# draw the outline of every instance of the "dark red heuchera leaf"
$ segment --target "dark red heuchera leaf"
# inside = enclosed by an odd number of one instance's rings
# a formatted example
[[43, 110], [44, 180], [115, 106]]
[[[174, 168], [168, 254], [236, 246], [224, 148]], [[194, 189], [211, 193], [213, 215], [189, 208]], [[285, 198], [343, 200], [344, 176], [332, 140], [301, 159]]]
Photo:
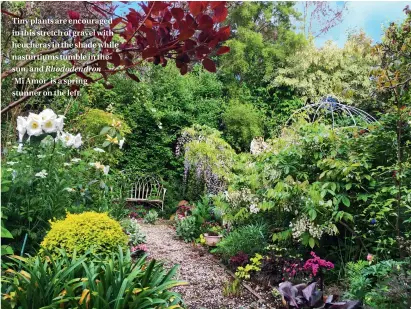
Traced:
[[72, 19], [80, 19], [80, 15], [79, 13], [75, 11], [69, 10], [68, 13], [69, 18]]
[[223, 46], [219, 48], [217, 52], [217, 55], [221, 55], [229, 52], [230, 51], [230, 47], [226, 46]]
[[202, 62], [203, 65], [205, 69], [212, 73], [216, 72], [216, 68], [215, 64], [211, 59], [207, 58], [205, 58]]

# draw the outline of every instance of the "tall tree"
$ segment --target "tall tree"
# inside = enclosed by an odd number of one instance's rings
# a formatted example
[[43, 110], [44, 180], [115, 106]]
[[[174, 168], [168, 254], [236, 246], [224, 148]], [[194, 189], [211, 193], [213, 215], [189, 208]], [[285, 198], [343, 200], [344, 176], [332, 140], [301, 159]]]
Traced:
[[296, 33], [292, 21], [299, 18], [299, 14], [294, 8], [294, 2], [262, 2], [243, 2], [234, 4], [228, 9], [230, 13], [227, 22], [232, 28], [232, 38], [226, 42], [230, 49], [230, 53], [220, 58], [219, 63], [220, 70], [218, 74], [226, 87], [226, 91], [231, 98], [238, 99], [244, 103], [250, 103], [259, 108], [271, 123], [266, 123], [266, 135], [278, 123], [277, 116], [282, 113], [278, 111], [281, 102], [292, 97], [287, 89], [273, 91], [267, 88], [269, 82], [266, 77], [271, 75], [277, 67], [282, 67], [287, 57], [300, 49], [305, 43], [304, 35]]

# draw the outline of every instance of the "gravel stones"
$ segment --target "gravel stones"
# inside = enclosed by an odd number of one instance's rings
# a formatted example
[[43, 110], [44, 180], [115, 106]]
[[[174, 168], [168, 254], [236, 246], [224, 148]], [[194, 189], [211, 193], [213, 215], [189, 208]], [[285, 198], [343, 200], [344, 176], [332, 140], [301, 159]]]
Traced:
[[175, 288], [175, 291], [181, 293], [187, 308], [192, 309], [224, 309], [255, 308], [256, 300], [247, 290], [243, 289], [242, 294], [238, 297], [223, 297], [223, 283], [231, 280], [231, 276], [226, 273], [223, 267], [218, 264], [218, 260], [204, 249], [195, 247], [191, 244], [175, 239], [175, 232], [173, 228], [169, 226], [161, 224], [151, 225], [141, 224], [142, 230], [146, 233], [147, 237], [148, 254], [152, 258], [163, 261], [166, 267], [170, 268], [175, 264], [179, 264], [179, 268], [177, 274], [177, 279], [189, 282], [189, 285]]

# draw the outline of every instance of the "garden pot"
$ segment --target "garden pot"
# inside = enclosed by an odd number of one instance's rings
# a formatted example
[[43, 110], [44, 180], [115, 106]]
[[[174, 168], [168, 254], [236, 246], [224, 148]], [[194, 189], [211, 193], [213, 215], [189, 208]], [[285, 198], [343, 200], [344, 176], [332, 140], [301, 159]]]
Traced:
[[221, 240], [223, 236], [221, 235], [212, 236], [207, 233], [205, 233], [204, 236], [206, 243], [209, 246], [216, 246], [217, 243]]

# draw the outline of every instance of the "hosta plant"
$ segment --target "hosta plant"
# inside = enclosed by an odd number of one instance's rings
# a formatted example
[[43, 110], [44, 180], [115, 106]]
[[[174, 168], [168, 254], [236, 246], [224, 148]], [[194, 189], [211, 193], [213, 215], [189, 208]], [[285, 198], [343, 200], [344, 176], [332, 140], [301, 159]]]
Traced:
[[113, 253], [110, 260], [87, 254], [80, 257], [68, 257], [63, 250], [58, 259], [49, 256], [45, 260], [38, 256], [28, 260], [18, 257], [11, 258], [15, 263], [14, 267], [7, 270], [3, 284], [4, 293], [2, 297], [2, 308], [36, 309], [43, 308], [72, 308], [85, 309], [89, 308], [112, 309], [182, 308], [182, 299], [178, 293], [169, 291], [173, 287], [186, 284], [185, 282], [173, 280], [177, 266], [166, 272], [161, 264], [154, 260], [147, 262], [146, 255], [134, 262], [128, 250], [125, 255], [121, 249], [117, 252]]

